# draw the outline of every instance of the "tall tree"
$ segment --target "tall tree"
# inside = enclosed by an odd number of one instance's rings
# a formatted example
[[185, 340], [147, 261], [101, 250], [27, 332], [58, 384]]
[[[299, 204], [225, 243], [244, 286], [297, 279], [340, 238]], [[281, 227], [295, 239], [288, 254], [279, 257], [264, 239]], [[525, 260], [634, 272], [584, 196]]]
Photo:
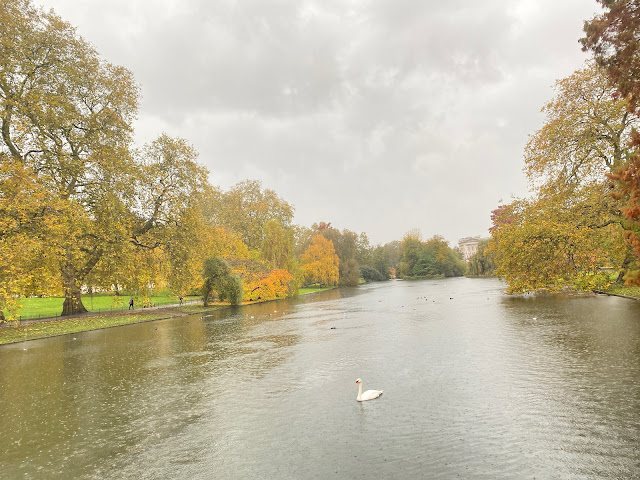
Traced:
[[584, 29], [586, 36], [580, 40], [584, 50], [592, 51], [598, 63], [605, 68], [616, 86], [623, 97], [629, 96], [633, 110], [637, 109], [640, 96], [640, 38], [638, 34], [640, 30], [640, 0], [597, 0], [604, 8], [605, 12], [584, 23]]
[[8, 319], [13, 321], [17, 318], [19, 306], [18, 296], [36, 294], [44, 292], [60, 294], [60, 286], [56, 263], [51, 260], [58, 254], [52, 247], [48, 239], [60, 235], [65, 226], [57, 222], [57, 199], [51, 197], [47, 191], [40, 186], [35, 175], [20, 162], [13, 161], [10, 156], [0, 152], [0, 322], [5, 320], [2, 310], [6, 308], [9, 313]]
[[232, 273], [230, 265], [223, 259], [218, 257], [213, 257], [208, 259], [204, 262], [203, 269], [204, 284], [203, 289], [204, 306], [207, 307], [214, 290], [217, 294], [219, 299], [224, 301], [228, 299], [232, 305], [237, 305], [241, 303], [243, 294], [242, 284], [239, 276]]
[[[616, 95], [614, 89], [602, 68], [590, 61], [586, 66], [565, 79], [556, 82], [556, 97], [542, 109], [546, 116], [545, 125], [532, 136], [525, 150], [525, 173], [543, 205], [566, 202], [568, 198], [573, 198], [572, 219], [558, 219], [561, 223], [572, 221], [575, 229], [587, 228], [591, 230], [607, 228], [607, 235], [602, 235], [594, 231], [593, 238], [599, 238], [608, 242], [613, 234], [617, 249], [630, 224], [622, 215], [626, 195], [612, 179], [627, 163], [632, 154], [629, 145], [633, 130], [639, 125], [637, 117], [629, 113], [629, 104], [627, 100]], [[616, 268], [620, 269], [620, 280], [630, 265], [633, 257], [626, 254]], [[565, 211], [556, 207], [547, 209], [548, 214]], [[589, 230], [580, 233], [589, 236]], [[591, 243], [579, 243], [586, 247]]]
[[150, 250], [161, 249], [166, 265], [166, 276], [173, 291], [179, 294], [184, 293], [194, 286], [197, 271], [206, 257], [216, 253], [210, 249], [212, 231], [205, 218], [204, 211], [206, 201], [212, 194], [208, 181], [208, 171], [197, 163], [197, 151], [183, 139], [170, 137], [163, 134], [136, 153], [138, 172], [135, 184], [136, 204], [133, 210], [130, 241], [137, 249]]
[[89, 44], [79, 37], [71, 26], [52, 12], [40, 12], [26, 0], [5, 0], [0, 6], [0, 72], [0, 117], [2, 137], [2, 150], [37, 175], [38, 181], [64, 205], [57, 212], [60, 221], [66, 225], [65, 235], [50, 240], [57, 243], [60, 254], [57, 260], [65, 296], [63, 315], [86, 311], [80, 297], [80, 286], [105, 253], [117, 250], [126, 238], [120, 214], [126, 210], [131, 191], [130, 187], [131, 159], [128, 150], [131, 140], [131, 123], [137, 111], [138, 89], [129, 70], [104, 62]]
[[507, 282], [509, 294], [541, 290], [555, 292], [566, 289], [590, 290], [604, 287], [611, 281], [601, 268], [619, 265], [624, 255], [625, 249], [612, 224], [605, 228], [591, 229], [587, 225], [577, 226], [575, 220], [590, 202], [574, 197], [547, 197], [528, 201], [517, 200], [494, 211], [490, 251], [494, 256], [496, 264], [496, 274], [503, 277]]
[[[584, 24], [585, 37], [580, 40], [584, 50], [592, 50], [598, 64], [604, 67], [616, 88], [619, 96], [628, 99], [628, 110], [638, 117], [640, 112], [640, 0], [598, 0], [605, 9], [604, 13], [596, 16]], [[629, 222], [625, 227], [627, 237], [634, 252], [636, 264], [640, 256], [640, 196], [638, 184], [640, 183], [640, 155], [637, 150], [640, 145], [640, 134], [635, 130], [631, 144], [633, 150], [628, 162], [611, 177], [619, 184], [623, 198], [628, 201], [623, 210]], [[640, 271], [636, 268], [626, 279], [628, 283], [640, 284]]]
[[374, 250], [370, 243], [369, 239], [365, 232], [361, 232], [358, 236], [356, 243], [356, 260], [361, 266], [365, 265], [372, 266], [373, 258], [373, 252]]
[[278, 220], [269, 220], [265, 225], [263, 229], [264, 233], [264, 238], [261, 251], [262, 258], [270, 265], [272, 269], [290, 269], [295, 262], [295, 243], [294, 232], [292, 228], [282, 225]]
[[400, 252], [400, 261], [398, 265], [398, 275], [405, 278], [418, 277], [444, 276], [448, 277], [464, 275], [465, 266], [459, 254], [448, 246], [447, 242], [441, 237], [435, 236], [425, 242], [421, 238], [420, 231], [414, 230], [407, 233], [403, 239]]
[[414, 275], [413, 271], [421, 256], [423, 251], [423, 244], [420, 232], [416, 230], [413, 230], [404, 235], [402, 242], [399, 255], [400, 259], [398, 265], [398, 275], [401, 277], [409, 277]]
[[545, 115], [545, 122], [542, 128], [532, 135], [525, 149], [525, 172], [532, 186], [542, 194], [554, 194], [559, 190], [566, 192], [591, 184], [607, 181], [606, 175], [617, 171], [629, 156], [628, 146], [633, 128], [638, 126], [638, 118], [628, 113], [628, 101], [617, 96], [603, 69], [589, 61], [586, 66], [566, 78], [556, 82], [556, 96], [541, 110]]
[[435, 261], [435, 266], [436, 274], [443, 275], [446, 277], [462, 276], [467, 268], [458, 251], [451, 249], [446, 240], [437, 235], [425, 242], [424, 252], [432, 255]]
[[490, 239], [481, 239], [478, 245], [477, 252], [469, 259], [468, 270], [469, 275], [476, 276], [490, 276], [494, 275], [495, 269], [495, 260], [490, 250]]
[[339, 259], [334, 249], [332, 242], [320, 234], [316, 234], [312, 239], [309, 247], [301, 256], [301, 263], [307, 283], [319, 283], [325, 285], [337, 285], [339, 278]]
[[316, 227], [319, 233], [332, 242], [336, 253], [339, 259], [339, 267], [340, 285], [349, 286], [354, 286], [358, 284], [359, 280], [359, 265], [356, 258], [358, 251], [358, 235], [346, 229], [341, 231], [335, 228], [331, 227], [331, 223], [322, 223]]
[[275, 220], [284, 226], [290, 226], [293, 216], [294, 210], [292, 206], [277, 195], [275, 191], [262, 188], [261, 182], [254, 180], [246, 180], [234, 185], [228, 192], [220, 194], [214, 223], [228, 227], [242, 235], [244, 243], [252, 250], [260, 251], [264, 237], [264, 228], [269, 220]]
[[373, 268], [380, 273], [384, 280], [388, 280], [390, 277], [391, 271], [394, 267], [394, 266], [390, 257], [391, 256], [389, 248], [385, 248], [385, 246], [379, 246], [374, 249], [372, 257], [372, 264]]

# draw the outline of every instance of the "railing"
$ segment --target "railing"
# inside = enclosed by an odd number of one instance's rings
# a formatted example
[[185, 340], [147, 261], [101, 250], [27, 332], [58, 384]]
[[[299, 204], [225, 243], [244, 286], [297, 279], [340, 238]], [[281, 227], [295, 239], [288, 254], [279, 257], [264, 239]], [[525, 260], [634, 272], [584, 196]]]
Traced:
[[[69, 315], [65, 315], [63, 318], [67, 319], [99, 315], [101, 314], [131, 311], [128, 304], [116, 307], [102, 308], [85, 312]], [[194, 304], [203, 302], [201, 298], [194, 298], [196, 299], [183, 300], [182, 305], [175, 301], [161, 302], [149, 302], [141, 306], [134, 305], [134, 311], [138, 311], [169, 306], [181, 306], [189, 304]], [[45, 319], [53, 319], [62, 318], [62, 315], [58, 314], [37, 314], [39, 315], [26, 316], [18, 315], [16, 320], [20, 323]], [[15, 320], [8, 320], [4, 323], [0, 323], [0, 326], [15, 324]]]

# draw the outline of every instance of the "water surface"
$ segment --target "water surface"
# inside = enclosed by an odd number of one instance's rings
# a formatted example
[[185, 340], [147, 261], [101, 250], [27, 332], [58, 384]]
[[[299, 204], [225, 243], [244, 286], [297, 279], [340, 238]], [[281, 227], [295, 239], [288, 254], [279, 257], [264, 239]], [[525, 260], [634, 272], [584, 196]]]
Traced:
[[[303, 478], [362, 478], [495, 479], [556, 478], [561, 479], [640, 478], [640, 305], [634, 301], [612, 297], [505, 297], [500, 281], [463, 278], [412, 282], [394, 281], [218, 312], [90, 332], [0, 347], [0, 405], [2, 432], [0, 478], [14, 479]], [[381, 398], [365, 403], [355, 402], [355, 378], [362, 377], [365, 388], [385, 389]]]

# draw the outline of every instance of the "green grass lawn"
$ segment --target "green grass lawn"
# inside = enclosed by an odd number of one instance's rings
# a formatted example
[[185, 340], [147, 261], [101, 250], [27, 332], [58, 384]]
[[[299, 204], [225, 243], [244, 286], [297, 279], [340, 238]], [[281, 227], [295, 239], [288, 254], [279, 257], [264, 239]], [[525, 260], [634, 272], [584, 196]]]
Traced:
[[[204, 309], [200, 297], [191, 297], [185, 298], [185, 305], [163, 310], [144, 310], [136, 303], [136, 312], [127, 312], [128, 302], [131, 297], [124, 295], [116, 297], [109, 295], [93, 295], [93, 303], [90, 296], [83, 297], [83, 303], [86, 308], [93, 312], [103, 311], [105, 315], [94, 315], [39, 322], [20, 325], [11, 324], [0, 328], [0, 344], [11, 343], [110, 327], [167, 318], [182, 314], [199, 313], [228, 307], [228, 304], [215, 303]], [[24, 298], [19, 301], [22, 306], [20, 313], [22, 320], [54, 317], [60, 315], [62, 308], [63, 298], [57, 297], [47, 298]], [[178, 304], [178, 298], [170, 296], [153, 296], [150, 301], [156, 306]], [[313, 286], [299, 289], [299, 295], [308, 294], [335, 288], [327, 287]], [[248, 302], [252, 304], [257, 302]]]
[[629, 297], [640, 298], [640, 286], [628, 286], [616, 284], [613, 284], [603, 291], [607, 293], [618, 295], [628, 296]]
[[301, 295], [309, 294], [310, 293], [314, 293], [326, 290], [330, 290], [335, 288], [337, 287], [329, 286], [330, 287], [322, 286], [324, 287], [316, 286], [310, 286], [312, 287], [307, 287], [299, 288], [298, 294]]
[[[18, 313], [21, 319], [25, 320], [60, 316], [64, 299], [63, 297], [27, 297], [18, 299], [21, 307]], [[89, 312], [104, 313], [110, 313], [128, 310], [128, 302], [131, 297], [127, 295], [116, 296], [99, 294], [101, 295], [84, 295], [81, 300]], [[177, 304], [179, 300], [176, 296], [164, 295], [150, 296], [151, 306], [157, 306]], [[299, 288], [299, 295], [303, 295], [331, 289], [336, 287], [316, 286]], [[136, 310], [142, 307], [140, 298], [134, 296], [134, 306]], [[201, 298], [193, 295], [192, 297], [185, 297], [184, 301], [188, 304]], [[193, 306], [193, 312], [202, 311], [202, 307]], [[8, 319], [8, 311], [4, 310], [5, 315]]]
[[[60, 297], [47, 297], [41, 298], [37, 297], [19, 298], [19, 303], [22, 307], [19, 312], [20, 318], [24, 320], [28, 319], [54, 317], [61, 315], [64, 298]], [[122, 295], [118, 296], [108, 295], [86, 295], [81, 298], [86, 309], [92, 312], [107, 312], [127, 310], [130, 296]], [[176, 296], [160, 295], [158, 296], [152, 296], [150, 300], [153, 306], [177, 304], [179, 300]], [[142, 308], [141, 299], [134, 297], [134, 309]], [[191, 301], [200, 297], [186, 297], [184, 301]], [[8, 316], [8, 311], [4, 310], [5, 316]]]

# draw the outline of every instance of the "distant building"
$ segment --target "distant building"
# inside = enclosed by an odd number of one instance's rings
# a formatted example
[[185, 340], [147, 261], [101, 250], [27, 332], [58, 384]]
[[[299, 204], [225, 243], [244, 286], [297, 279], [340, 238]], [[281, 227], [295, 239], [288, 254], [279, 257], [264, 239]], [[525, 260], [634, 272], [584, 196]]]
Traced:
[[462, 255], [465, 262], [468, 262], [473, 255], [477, 253], [478, 247], [481, 237], [478, 236], [474, 237], [466, 237], [458, 240], [458, 245], [459, 249]]

